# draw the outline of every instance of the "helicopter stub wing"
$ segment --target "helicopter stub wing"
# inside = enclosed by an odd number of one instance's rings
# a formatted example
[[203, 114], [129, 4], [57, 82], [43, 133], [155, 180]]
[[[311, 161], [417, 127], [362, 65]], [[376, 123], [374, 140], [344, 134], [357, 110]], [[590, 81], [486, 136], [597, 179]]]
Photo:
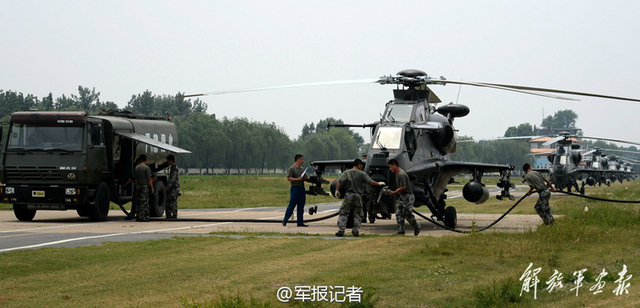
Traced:
[[[354, 166], [354, 159], [350, 159], [348, 160], [338, 160], [316, 161], [312, 161], [310, 164], [315, 167], [326, 169], [338, 169], [343, 171]], [[365, 164], [366, 164], [366, 159], [361, 159]]]
[[406, 170], [407, 173], [422, 173], [428, 170], [434, 170], [443, 173], [444, 175], [453, 176], [460, 174], [465, 174], [472, 173], [475, 171], [481, 171], [484, 173], [500, 172], [506, 170], [512, 170], [514, 166], [504, 165], [466, 162], [440, 161], [427, 161], [422, 163], [417, 164]]
[[[422, 182], [431, 189], [435, 199], [439, 199], [447, 190], [446, 186], [454, 176], [461, 174], [472, 174], [474, 179], [481, 181], [481, 177], [487, 173], [500, 173], [501, 181], [506, 181], [506, 185], [502, 189], [502, 197], [508, 197], [511, 184], [509, 181], [510, 171], [514, 169], [514, 166], [505, 165], [449, 161], [440, 160], [430, 160], [415, 165], [405, 170], [408, 174], [417, 178], [419, 182]], [[484, 197], [488, 197], [488, 190], [485, 190]], [[471, 202], [475, 202], [481, 199], [472, 201], [465, 196], [465, 199]]]
[[545, 168], [532, 168], [533, 171], [536, 171], [542, 173], [552, 173], [552, 170]]

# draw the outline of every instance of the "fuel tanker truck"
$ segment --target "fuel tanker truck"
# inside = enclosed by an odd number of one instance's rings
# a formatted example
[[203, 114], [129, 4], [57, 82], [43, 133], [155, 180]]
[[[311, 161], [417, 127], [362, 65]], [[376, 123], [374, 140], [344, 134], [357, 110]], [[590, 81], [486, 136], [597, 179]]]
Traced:
[[150, 195], [150, 216], [157, 217], [163, 216], [166, 196], [164, 188], [167, 182], [166, 174], [158, 173], [167, 167], [166, 157], [171, 153], [184, 154], [191, 152], [178, 147], [177, 127], [167, 119], [160, 117], [141, 116], [126, 112], [110, 111], [91, 116], [85, 112], [34, 112], [14, 112], [10, 118], [10, 125], [0, 160], [0, 202], [12, 204], [16, 218], [22, 221], [31, 221], [38, 210], [76, 210], [79, 215], [94, 221], [103, 221], [107, 218], [111, 201], [121, 206], [131, 201], [133, 196], [133, 184], [122, 187], [132, 175], [136, 158], [143, 153], [148, 157], [147, 164], [158, 178], [154, 182], [154, 193]]

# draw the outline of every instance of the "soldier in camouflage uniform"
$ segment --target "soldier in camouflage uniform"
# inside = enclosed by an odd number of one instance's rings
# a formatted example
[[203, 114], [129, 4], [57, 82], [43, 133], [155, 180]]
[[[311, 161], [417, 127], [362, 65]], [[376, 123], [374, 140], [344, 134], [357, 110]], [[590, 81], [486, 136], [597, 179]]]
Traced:
[[409, 177], [404, 170], [399, 167], [399, 162], [395, 159], [391, 159], [388, 163], [390, 171], [396, 174], [396, 181], [397, 189], [390, 192], [391, 195], [397, 195], [396, 208], [396, 218], [398, 225], [398, 230], [397, 234], [403, 235], [405, 234], [404, 225], [405, 218], [414, 228], [414, 235], [417, 236], [420, 232], [421, 225], [416, 220], [413, 214], [413, 206], [415, 199]]
[[[137, 209], [137, 201], [134, 196], [135, 196], [135, 185], [134, 184], [132, 188], [131, 189], [132, 194], [131, 209], [128, 215], [125, 219], [125, 220], [129, 220], [136, 219], [138, 214]], [[130, 177], [127, 180], [121, 187], [125, 190], [129, 184], [135, 183], [134, 174], [132, 173]], [[137, 157], [134, 164], [134, 168], [140, 163], [138, 158]]]
[[365, 184], [376, 185], [382, 186], [386, 183], [373, 181], [366, 173], [362, 171], [363, 163], [359, 158], [354, 161], [354, 167], [342, 173], [337, 182], [334, 195], [336, 198], [340, 198], [340, 185], [346, 185], [346, 194], [339, 211], [339, 216], [337, 224], [340, 230], [334, 234], [337, 236], [342, 236], [344, 235], [348, 217], [352, 209], [353, 210], [354, 220], [354, 226], [352, 230], [352, 234], [357, 237], [359, 234], [359, 230], [361, 223], [361, 216], [363, 212], [363, 207], [361, 195], [365, 192]]
[[151, 193], [154, 193], [152, 174], [150, 168], [146, 165], [147, 159], [146, 155], [142, 154], [139, 158], [140, 162], [134, 170], [134, 174], [135, 184], [136, 184], [134, 198], [138, 208], [138, 212], [137, 221], [142, 221], [149, 222], [149, 195], [148, 188], [151, 187]]
[[549, 190], [555, 192], [556, 190], [549, 181], [538, 172], [532, 170], [530, 164], [524, 164], [523, 169], [526, 174], [524, 179], [530, 186], [530, 190], [526, 193], [528, 197], [535, 190], [540, 194], [534, 207], [536, 211], [546, 225], [552, 225], [555, 220], [551, 212], [549, 203], [550, 195], [551, 195]]
[[172, 154], [167, 156], [167, 161], [170, 167], [169, 172], [169, 178], [165, 190], [167, 191], [166, 208], [166, 219], [177, 219], [177, 213], [178, 209], [177, 200], [179, 195], [180, 189], [179, 174], [179, 170], [175, 163], [175, 158]]

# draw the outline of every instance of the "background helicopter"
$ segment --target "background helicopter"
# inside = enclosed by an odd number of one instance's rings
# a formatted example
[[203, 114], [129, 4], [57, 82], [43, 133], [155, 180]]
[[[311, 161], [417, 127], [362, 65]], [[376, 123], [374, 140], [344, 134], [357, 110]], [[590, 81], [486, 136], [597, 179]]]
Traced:
[[625, 170], [620, 170], [618, 163], [612, 160], [605, 160], [602, 162], [615, 169], [610, 169], [602, 170], [602, 164], [596, 164], [597, 169], [593, 166], [581, 166], [582, 158], [584, 151], [580, 151], [580, 144], [573, 143], [578, 139], [588, 139], [620, 142], [639, 145], [637, 143], [614, 139], [600, 137], [578, 136], [567, 133], [562, 133], [556, 137], [544, 143], [543, 146], [547, 146], [556, 144], [556, 150], [548, 156], [549, 160], [552, 164], [551, 169], [537, 169], [538, 171], [551, 172], [551, 181], [554, 185], [556, 189], [569, 191], [573, 188], [583, 194], [585, 185], [593, 186], [604, 178], [606, 180], [612, 177], [623, 178], [627, 177]]
[[[632, 178], [632, 171], [631, 160], [624, 161], [614, 157], [608, 157], [595, 149], [589, 151], [585, 151], [582, 139], [619, 142], [633, 144], [638, 144], [633, 142], [608, 138], [583, 136], [580, 129], [573, 129], [576, 133], [562, 132], [552, 136], [526, 136], [504, 137], [482, 140], [509, 140], [526, 139], [532, 141], [532, 148], [551, 151], [550, 152], [527, 154], [536, 157], [545, 156], [549, 164], [542, 163], [540, 159], [536, 159], [536, 171], [550, 174], [550, 179], [556, 189], [571, 191], [572, 189], [583, 194], [585, 185], [593, 186], [597, 184], [608, 183], [612, 181]], [[476, 140], [462, 140], [461, 142], [472, 142]], [[534, 146], [534, 143], [542, 143]]]
[[[483, 203], [489, 198], [489, 191], [481, 181], [484, 173], [498, 173], [502, 176], [498, 185], [502, 190], [499, 198], [512, 198], [509, 191], [514, 186], [510, 181], [510, 172], [514, 166], [451, 161], [447, 154], [455, 152], [457, 132], [453, 125], [454, 118], [467, 116], [470, 108], [459, 104], [452, 104], [436, 107], [441, 101], [430, 89], [428, 85], [444, 85], [449, 83], [485, 87], [559, 99], [571, 100], [575, 99], [549, 94], [554, 93], [578, 95], [640, 102], [636, 99], [562, 90], [490, 83], [468, 82], [448, 80], [443, 77], [433, 78], [419, 70], [403, 70], [395, 76], [384, 76], [374, 80], [354, 80], [244, 89], [185, 95], [187, 97], [267, 90], [294, 87], [348, 83], [364, 83], [395, 84], [394, 99], [388, 102], [380, 120], [370, 124], [353, 124], [331, 125], [335, 127], [370, 127], [372, 132], [372, 140], [368, 153], [365, 170], [375, 181], [385, 181], [395, 190], [395, 177], [390, 175], [387, 164], [389, 159], [395, 158], [412, 179], [416, 198], [416, 206], [426, 205], [432, 213], [432, 217], [444, 222], [447, 227], [454, 228], [457, 222], [456, 208], [446, 206], [446, 187], [454, 175], [463, 174], [472, 174], [472, 179], [463, 187], [463, 196], [468, 202]], [[322, 177], [326, 169], [345, 169], [352, 166], [353, 160], [338, 160], [334, 161], [313, 161], [314, 172], [308, 181], [313, 184], [308, 190], [307, 194], [328, 194], [322, 189], [322, 184], [329, 184]], [[387, 196], [382, 195], [379, 189], [370, 191], [368, 199], [375, 218], [379, 214], [389, 219], [394, 207], [394, 200]], [[335, 183], [331, 189], [335, 189]]]
[[586, 164], [587, 168], [598, 170], [596, 180], [599, 186], [603, 184], [610, 185], [610, 183], [617, 180], [621, 182], [625, 180], [629, 181], [635, 178], [638, 174], [633, 171], [633, 164], [638, 164], [640, 161], [634, 159], [622, 157], [615, 155], [608, 155], [603, 152], [606, 150], [595, 146], [593, 149], [583, 153], [583, 160]]

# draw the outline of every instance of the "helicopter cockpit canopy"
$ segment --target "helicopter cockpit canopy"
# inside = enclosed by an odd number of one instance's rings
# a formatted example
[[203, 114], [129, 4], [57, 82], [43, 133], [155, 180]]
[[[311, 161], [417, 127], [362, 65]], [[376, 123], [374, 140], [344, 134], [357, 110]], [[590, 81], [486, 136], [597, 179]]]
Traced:
[[373, 140], [373, 149], [380, 149], [384, 148], [392, 150], [396, 149], [400, 149], [403, 132], [403, 127], [393, 126], [380, 126], [377, 130], [376, 134]]
[[414, 105], [406, 104], [408, 105], [398, 104], [394, 104], [389, 106], [384, 115], [383, 119], [388, 122], [409, 122], [412, 120], [413, 110]]

